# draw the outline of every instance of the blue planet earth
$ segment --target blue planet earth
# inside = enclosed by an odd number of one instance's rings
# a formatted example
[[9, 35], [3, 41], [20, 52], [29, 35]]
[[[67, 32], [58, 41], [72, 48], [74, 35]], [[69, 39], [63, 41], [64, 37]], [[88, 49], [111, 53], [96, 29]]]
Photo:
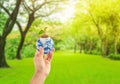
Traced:
[[[52, 38], [48, 37], [48, 38], [43, 39], [45, 38], [39, 38], [36, 43], [36, 48], [39, 52], [40, 51], [40, 47], [43, 47], [44, 49], [44, 54], [48, 54], [51, 50], [52, 52], [52, 50], [54, 47], [54, 40], [53, 42]], [[41, 40], [44, 39], [44, 42]]]

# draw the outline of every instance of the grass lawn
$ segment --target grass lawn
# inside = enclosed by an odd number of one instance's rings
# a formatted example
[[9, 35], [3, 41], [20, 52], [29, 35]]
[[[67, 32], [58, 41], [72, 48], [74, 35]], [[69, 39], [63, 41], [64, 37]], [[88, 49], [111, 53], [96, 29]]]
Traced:
[[[82, 54], [76, 53], [78, 54], [70, 53], [65, 52], [67, 53], [56, 52], [54, 55], [52, 63], [51, 71], [50, 74], [45, 82], [45, 84], [120, 84], [120, 61], [115, 61], [105, 58], [104, 58], [100, 56], [88, 55]], [[8, 60], [8, 62], [11, 67], [12, 68], [6, 69], [0, 69], [0, 84], [29, 84], [30, 79], [31, 79], [34, 72], [33, 58], [25, 58], [25, 59], [18, 61], [20, 60]]]

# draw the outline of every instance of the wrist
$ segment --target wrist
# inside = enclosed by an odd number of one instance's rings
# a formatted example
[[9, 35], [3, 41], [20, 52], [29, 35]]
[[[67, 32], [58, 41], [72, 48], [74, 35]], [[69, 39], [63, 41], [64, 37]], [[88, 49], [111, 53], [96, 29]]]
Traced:
[[46, 80], [46, 76], [40, 72], [36, 71], [30, 83], [31, 84], [44, 84], [45, 78]]
[[41, 81], [45, 82], [43, 81], [45, 80], [47, 76], [42, 72], [38, 71], [35, 71], [35, 75], [39, 77]]
[[35, 72], [36, 73], [41, 75], [45, 77], [47, 77], [49, 73], [45, 70], [42, 70], [36, 69]]

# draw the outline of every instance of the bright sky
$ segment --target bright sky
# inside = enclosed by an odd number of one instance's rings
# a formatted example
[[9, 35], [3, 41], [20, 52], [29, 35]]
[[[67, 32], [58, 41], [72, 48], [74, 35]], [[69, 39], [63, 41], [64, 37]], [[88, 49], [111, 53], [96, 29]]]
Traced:
[[63, 10], [50, 16], [50, 18], [52, 18], [56, 20], [58, 20], [64, 23], [66, 21], [73, 17], [74, 17], [75, 7], [74, 8], [75, 4], [75, 1], [70, 1], [68, 5], [62, 6], [65, 8]]
[[[74, 10], [75, 7], [74, 7], [76, 3], [77, 0], [69, 0], [69, 3], [66, 5], [62, 5], [62, 8], [64, 8], [62, 11], [55, 13], [48, 17], [54, 20], [61, 21], [63, 23], [64, 23], [70, 19], [70, 18], [74, 17], [75, 8]], [[19, 19], [20, 18], [22, 20], [24, 21], [22, 22], [26, 21], [24, 18], [20, 17], [17, 18]], [[9, 4], [10, 3], [13, 3], [14, 0], [10, 0]], [[43, 1], [45, 0], [40, 0]], [[40, 3], [40, 2], [39, 1], [39, 3]], [[24, 23], [23, 24], [24, 26]], [[25, 23], [25, 25], [26, 25], [26, 24]]]

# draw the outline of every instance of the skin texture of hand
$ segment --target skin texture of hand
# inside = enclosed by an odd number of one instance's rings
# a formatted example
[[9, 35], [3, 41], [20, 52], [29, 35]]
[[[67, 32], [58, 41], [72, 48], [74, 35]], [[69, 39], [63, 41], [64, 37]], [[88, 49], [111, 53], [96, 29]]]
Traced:
[[44, 56], [44, 50], [41, 46], [40, 49], [40, 51], [36, 51], [34, 59], [35, 71], [35, 73], [30, 83], [31, 84], [44, 84], [44, 82], [50, 71], [50, 65], [52, 57], [52, 52], [48, 53], [47, 56]]

